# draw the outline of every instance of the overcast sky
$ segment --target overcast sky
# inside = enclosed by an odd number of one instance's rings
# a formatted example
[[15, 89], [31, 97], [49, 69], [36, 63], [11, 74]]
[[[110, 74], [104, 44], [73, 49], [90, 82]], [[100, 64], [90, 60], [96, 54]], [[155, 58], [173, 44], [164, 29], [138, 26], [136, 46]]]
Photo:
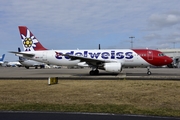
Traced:
[[131, 41], [130, 36], [134, 36], [133, 43], [133, 48], [149, 48], [153, 49], [162, 48], [180, 48], [180, 0], [0, 0], [0, 55], [6, 53], [5, 60], [10, 61], [18, 60], [18, 57], [8, 52], [9, 51], [17, 51], [18, 46], [23, 50], [18, 27], [19, 25], [27, 26], [36, 37], [47, 49], [97, 49], [99, 44], [101, 44], [101, 48], [105, 49], [114, 48], [118, 49], [131, 48]]

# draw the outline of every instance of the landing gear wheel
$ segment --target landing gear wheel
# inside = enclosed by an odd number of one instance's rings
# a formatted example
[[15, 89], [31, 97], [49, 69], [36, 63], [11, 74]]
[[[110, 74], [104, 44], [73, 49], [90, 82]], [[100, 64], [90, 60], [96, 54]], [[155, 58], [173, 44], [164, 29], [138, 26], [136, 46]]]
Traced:
[[38, 66], [35, 66], [35, 69], [38, 69]]
[[147, 75], [151, 75], [150, 67], [148, 65], [147, 70]]
[[99, 70], [92, 70], [88, 73], [91, 75], [98, 75], [99, 74]]
[[151, 71], [148, 71], [147, 74], [150, 75], [151, 75]]
[[24, 67], [27, 69], [29, 69], [29, 67], [27, 66]]
[[96, 70], [94, 71], [96, 76], [97, 75], [99, 74], [99, 70]]
[[90, 75], [94, 75], [94, 71], [92, 69], [89, 73]]

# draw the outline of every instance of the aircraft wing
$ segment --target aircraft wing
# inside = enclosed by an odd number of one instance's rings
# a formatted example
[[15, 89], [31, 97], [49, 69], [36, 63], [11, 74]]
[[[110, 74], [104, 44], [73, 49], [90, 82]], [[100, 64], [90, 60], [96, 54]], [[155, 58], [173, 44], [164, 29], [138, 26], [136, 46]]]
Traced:
[[69, 54], [63, 54], [63, 56], [67, 56], [68, 57], [72, 60], [80, 60], [80, 62], [85, 62], [89, 65], [98, 66], [102, 64], [103, 63], [111, 62], [113, 61], [108, 61], [100, 59], [97, 59], [89, 58], [81, 56], [77, 56]]
[[35, 54], [28, 53], [18, 52], [10, 51], [10, 53], [13, 53], [18, 56], [25, 57], [25, 58], [28, 57], [30, 58], [35, 56]]

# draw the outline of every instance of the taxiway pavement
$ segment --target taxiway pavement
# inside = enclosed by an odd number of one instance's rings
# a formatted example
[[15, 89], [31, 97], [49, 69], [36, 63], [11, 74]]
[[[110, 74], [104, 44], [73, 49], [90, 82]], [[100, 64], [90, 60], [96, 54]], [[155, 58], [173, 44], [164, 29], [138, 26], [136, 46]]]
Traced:
[[101, 70], [99, 75], [90, 76], [89, 74], [90, 68], [76, 69], [69, 69], [65, 68], [57, 69], [53, 68], [39, 69], [35, 69], [33, 68], [27, 69], [23, 67], [17, 68], [19, 67], [0, 67], [0, 79], [47, 79], [50, 77], [57, 77], [60, 79], [73, 79], [86, 80], [90, 79], [103, 80], [115, 80], [124, 79], [129, 80], [127, 79], [136, 80], [180, 80], [180, 69], [176, 68], [151, 68], [152, 75], [147, 75], [147, 69], [145, 68], [124, 68], [122, 72], [119, 74], [114, 74], [103, 71], [102, 72]]
[[8, 112], [4, 111], [5, 112], [0, 112], [0, 116], [1, 120], [180, 120], [179, 118], [171, 117], [164, 117], [152, 116], [134, 115], [121, 115], [115, 114], [97, 113], [69, 113], [51, 112], [35, 112], [17, 111], [12, 111]]

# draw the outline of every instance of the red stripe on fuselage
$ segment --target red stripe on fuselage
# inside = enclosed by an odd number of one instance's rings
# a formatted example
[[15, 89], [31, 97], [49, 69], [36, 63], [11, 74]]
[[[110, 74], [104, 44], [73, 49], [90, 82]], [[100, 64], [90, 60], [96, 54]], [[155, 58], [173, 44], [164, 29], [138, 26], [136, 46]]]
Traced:
[[131, 49], [135, 52], [142, 58], [147, 62], [152, 65], [157, 66], [161, 66], [165, 65], [170, 64], [172, 63], [172, 59], [170, 57], [166, 56], [161, 56], [164, 54], [161, 52], [156, 50], [146, 49]]

